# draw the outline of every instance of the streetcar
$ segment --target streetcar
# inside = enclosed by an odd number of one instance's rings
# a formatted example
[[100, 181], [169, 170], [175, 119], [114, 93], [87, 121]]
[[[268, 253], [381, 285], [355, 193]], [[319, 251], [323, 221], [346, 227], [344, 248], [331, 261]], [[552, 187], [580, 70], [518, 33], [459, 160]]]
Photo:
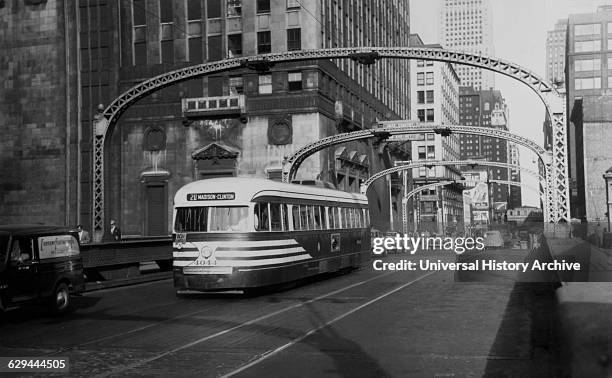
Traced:
[[177, 191], [174, 199], [173, 220], [173, 263], [174, 285], [178, 293], [192, 291], [209, 291], [250, 290], [299, 280], [311, 276], [359, 267], [368, 259], [371, 252], [368, 201], [364, 195], [311, 186], [282, 183], [263, 179], [231, 177], [200, 180], [186, 185]]

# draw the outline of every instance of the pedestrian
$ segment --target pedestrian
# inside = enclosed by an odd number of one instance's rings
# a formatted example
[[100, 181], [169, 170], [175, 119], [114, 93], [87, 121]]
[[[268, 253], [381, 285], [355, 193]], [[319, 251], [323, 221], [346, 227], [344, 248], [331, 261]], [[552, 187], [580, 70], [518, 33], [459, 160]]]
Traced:
[[121, 231], [119, 227], [116, 224], [115, 220], [111, 220], [110, 223], [110, 234], [113, 240], [118, 241], [122, 240], [121, 239]]
[[597, 247], [602, 247], [603, 245], [603, 231], [600, 225], [601, 224], [597, 224], [595, 231], [596, 239], [596, 243]]
[[89, 232], [83, 229], [82, 227], [83, 226], [79, 224], [76, 228], [77, 229], [79, 238], [79, 242], [82, 244], [90, 243], [90, 241], [91, 241]]

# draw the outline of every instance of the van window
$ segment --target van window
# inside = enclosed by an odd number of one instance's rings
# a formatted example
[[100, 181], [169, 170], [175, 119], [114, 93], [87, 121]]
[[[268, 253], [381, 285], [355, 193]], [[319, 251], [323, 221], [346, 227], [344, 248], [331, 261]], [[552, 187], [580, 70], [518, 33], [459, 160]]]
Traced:
[[41, 259], [48, 259], [60, 257], [74, 256], [79, 255], [79, 245], [77, 239], [71, 235], [56, 235], [52, 236], [48, 236], [38, 237], [39, 257]]
[[8, 236], [6, 236], [0, 235], [0, 271], [2, 271], [5, 267], [7, 258], [8, 250]]
[[13, 263], [20, 263], [31, 260], [32, 256], [31, 240], [32, 239], [28, 238], [23, 239], [14, 239], [11, 247], [10, 260]]

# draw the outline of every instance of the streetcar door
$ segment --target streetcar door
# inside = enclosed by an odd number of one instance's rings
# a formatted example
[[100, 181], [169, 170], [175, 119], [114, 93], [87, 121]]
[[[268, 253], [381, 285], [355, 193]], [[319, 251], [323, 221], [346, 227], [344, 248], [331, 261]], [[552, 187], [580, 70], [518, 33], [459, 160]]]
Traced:
[[38, 282], [37, 278], [38, 262], [34, 260], [32, 244], [32, 238], [12, 238], [9, 259], [7, 269], [7, 291], [10, 302], [20, 302], [35, 298], [38, 294]]

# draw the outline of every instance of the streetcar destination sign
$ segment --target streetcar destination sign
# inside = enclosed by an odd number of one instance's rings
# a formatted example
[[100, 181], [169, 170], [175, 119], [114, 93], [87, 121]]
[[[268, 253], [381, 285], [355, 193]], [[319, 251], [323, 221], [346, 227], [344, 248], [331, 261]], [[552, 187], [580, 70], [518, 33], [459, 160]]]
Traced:
[[235, 192], [224, 192], [222, 193], [187, 193], [187, 201], [197, 201], [218, 200], [235, 200]]

